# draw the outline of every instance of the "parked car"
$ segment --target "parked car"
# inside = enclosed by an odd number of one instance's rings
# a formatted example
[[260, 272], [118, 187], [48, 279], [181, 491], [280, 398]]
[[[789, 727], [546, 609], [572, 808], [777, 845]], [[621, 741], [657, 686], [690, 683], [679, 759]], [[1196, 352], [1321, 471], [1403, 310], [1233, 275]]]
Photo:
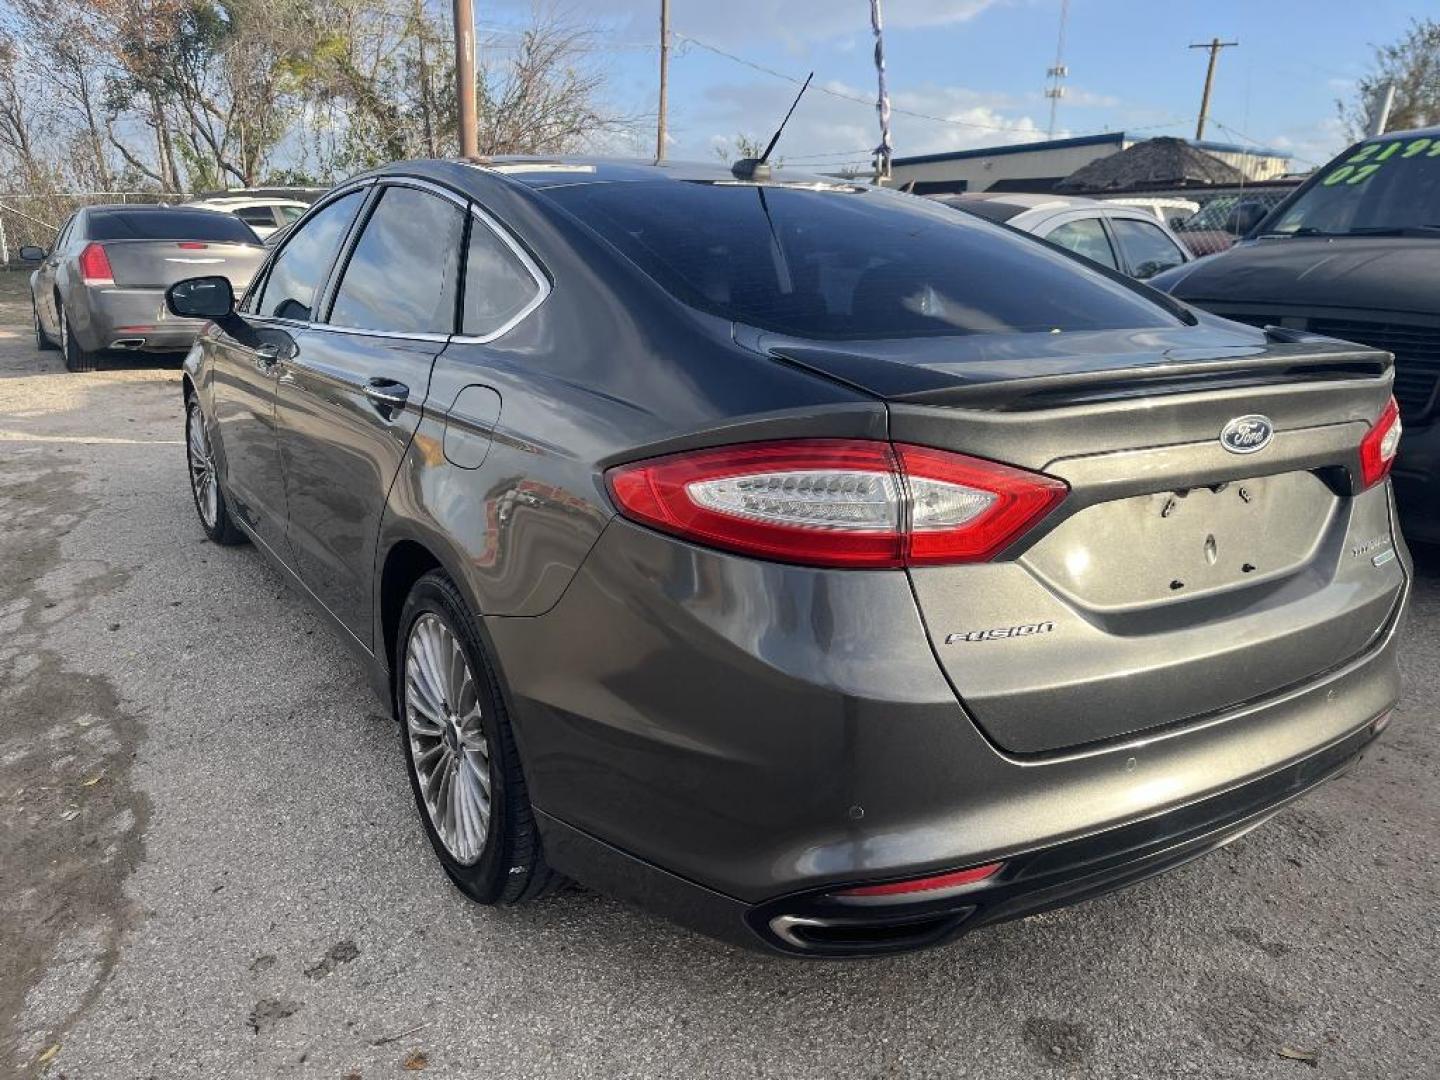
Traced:
[[213, 196], [188, 202], [183, 205], [233, 214], [248, 224], [260, 239], [264, 240], [278, 230], [286, 227], [303, 215], [309, 204], [297, 200], [248, 196]]
[[1407, 432], [1395, 471], [1395, 484], [1405, 527], [1412, 541], [1440, 543], [1440, 127], [1390, 134], [1357, 143], [1335, 158], [1255, 226], [1244, 241], [1222, 254], [1160, 276], [1151, 282], [1188, 302], [1233, 320], [1259, 326], [1275, 325], [1357, 342], [1395, 354], [1395, 393]]
[[1073, 196], [979, 193], [930, 196], [938, 202], [1037, 236], [1109, 268], [1142, 280], [1189, 261], [1191, 256], [1165, 225], [1156, 220], [1154, 212], [1108, 202]]
[[914, 948], [1133, 882], [1225, 844], [1352, 763], [1387, 721], [1398, 691], [1395, 638], [1411, 571], [1385, 481], [1395, 438], [1389, 357], [1375, 350], [1221, 321], [1004, 228], [914, 196], [817, 177], [771, 180], [704, 166], [501, 159], [397, 163], [338, 186], [301, 219], [236, 305], [228, 280], [206, 276], [172, 285], [168, 302], [181, 317], [212, 319], [182, 369], [192, 493], [202, 528], [217, 543], [251, 540], [332, 622], [393, 710], [421, 823], [442, 868], [468, 897], [491, 905], [527, 900], [571, 876], [727, 940], [793, 955], [855, 956]]
[[246, 287], [265, 254], [256, 236], [242, 220], [201, 209], [133, 205], [95, 205], [76, 211], [60, 228], [52, 251], [30, 246], [21, 249], [22, 259], [40, 264], [30, 278], [36, 344], [40, 349], [61, 348], [67, 369], [73, 372], [94, 370], [101, 352], [108, 349], [154, 352], [183, 351], [191, 345], [202, 322], [177, 318], [165, 308], [165, 287], [199, 271], [226, 276], [238, 290]]

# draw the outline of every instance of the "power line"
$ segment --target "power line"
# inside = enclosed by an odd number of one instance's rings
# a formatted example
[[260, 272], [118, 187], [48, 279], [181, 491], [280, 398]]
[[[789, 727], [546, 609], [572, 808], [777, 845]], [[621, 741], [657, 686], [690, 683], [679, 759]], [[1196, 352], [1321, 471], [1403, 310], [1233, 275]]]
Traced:
[[[928, 121], [981, 130], [1017, 133], [1040, 136], [1039, 129], [1029, 126], [988, 124], [932, 114], [896, 106], [891, 108], [893, 112]], [[731, 53], [698, 38], [678, 31], [672, 31], [675, 38], [756, 71], [799, 85], [803, 80], [787, 73]], [[817, 91], [839, 99], [863, 105], [868, 109], [874, 109], [874, 103], [866, 98], [821, 84], [814, 87]], [[1163, 129], [1189, 123], [1189, 118], [1175, 118], [1164, 122], [1140, 127], [1126, 127], [1125, 132], [1136, 132]], [[1070, 137], [1110, 133], [1108, 128], [1077, 134]]]

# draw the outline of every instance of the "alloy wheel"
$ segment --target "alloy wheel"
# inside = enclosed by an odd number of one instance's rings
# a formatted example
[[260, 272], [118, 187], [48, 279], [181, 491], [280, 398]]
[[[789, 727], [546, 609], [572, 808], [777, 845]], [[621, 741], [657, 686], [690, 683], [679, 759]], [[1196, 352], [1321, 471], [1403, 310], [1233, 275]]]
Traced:
[[412, 623], [405, 649], [404, 676], [405, 719], [411, 760], [430, 822], [452, 859], [463, 865], [474, 865], [482, 856], [489, 831], [491, 812], [490, 746], [483, 724], [478, 688], [463, 649], [453, 632], [440, 616], [427, 610]]
[[207, 529], [214, 529], [218, 515], [218, 495], [213, 454], [202, 414], [198, 403], [192, 401], [187, 414], [187, 454], [193, 491], [198, 511]]

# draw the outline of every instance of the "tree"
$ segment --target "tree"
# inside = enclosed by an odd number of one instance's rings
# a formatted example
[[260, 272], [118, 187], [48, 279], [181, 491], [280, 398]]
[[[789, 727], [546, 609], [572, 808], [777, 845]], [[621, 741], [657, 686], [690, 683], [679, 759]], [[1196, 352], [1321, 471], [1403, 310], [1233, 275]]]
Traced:
[[1398, 42], [1376, 48], [1371, 71], [1357, 82], [1354, 97], [1350, 102], [1336, 101], [1340, 117], [1354, 139], [1367, 133], [1370, 114], [1376, 100], [1387, 83], [1393, 83], [1396, 89], [1394, 102], [1387, 124], [1387, 130], [1406, 130], [1440, 122], [1440, 20], [1426, 18], [1412, 20], [1410, 29]]

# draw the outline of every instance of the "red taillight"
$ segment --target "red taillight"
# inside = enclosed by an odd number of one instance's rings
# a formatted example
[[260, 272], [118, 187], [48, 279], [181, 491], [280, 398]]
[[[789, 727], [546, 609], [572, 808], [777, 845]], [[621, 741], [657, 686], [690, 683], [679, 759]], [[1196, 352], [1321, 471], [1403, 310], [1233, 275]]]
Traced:
[[208, 248], [208, 244], [200, 242], [179, 242], [176, 246], [182, 249], [193, 250], [202, 250]]
[[113, 272], [105, 249], [101, 244], [92, 242], [83, 249], [79, 257], [79, 264], [83, 282], [88, 285], [103, 285], [114, 284]]
[[819, 439], [749, 444], [678, 454], [614, 468], [606, 477], [621, 512], [629, 518], [692, 541], [760, 557], [817, 566], [867, 568], [979, 561], [993, 557], [1057, 504], [1068, 490], [1062, 481], [995, 463], [931, 448], [862, 440]]
[[836, 897], [897, 897], [953, 890], [989, 879], [999, 872], [1004, 864], [999, 862], [960, 871], [910, 880], [879, 885], [858, 887], [833, 893]]
[[1402, 430], [1397, 402], [1392, 395], [1377, 421], [1362, 441], [1360, 448], [1362, 472], [1362, 487], [1368, 489], [1381, 481], [1389, 474], [1397, 453]]

